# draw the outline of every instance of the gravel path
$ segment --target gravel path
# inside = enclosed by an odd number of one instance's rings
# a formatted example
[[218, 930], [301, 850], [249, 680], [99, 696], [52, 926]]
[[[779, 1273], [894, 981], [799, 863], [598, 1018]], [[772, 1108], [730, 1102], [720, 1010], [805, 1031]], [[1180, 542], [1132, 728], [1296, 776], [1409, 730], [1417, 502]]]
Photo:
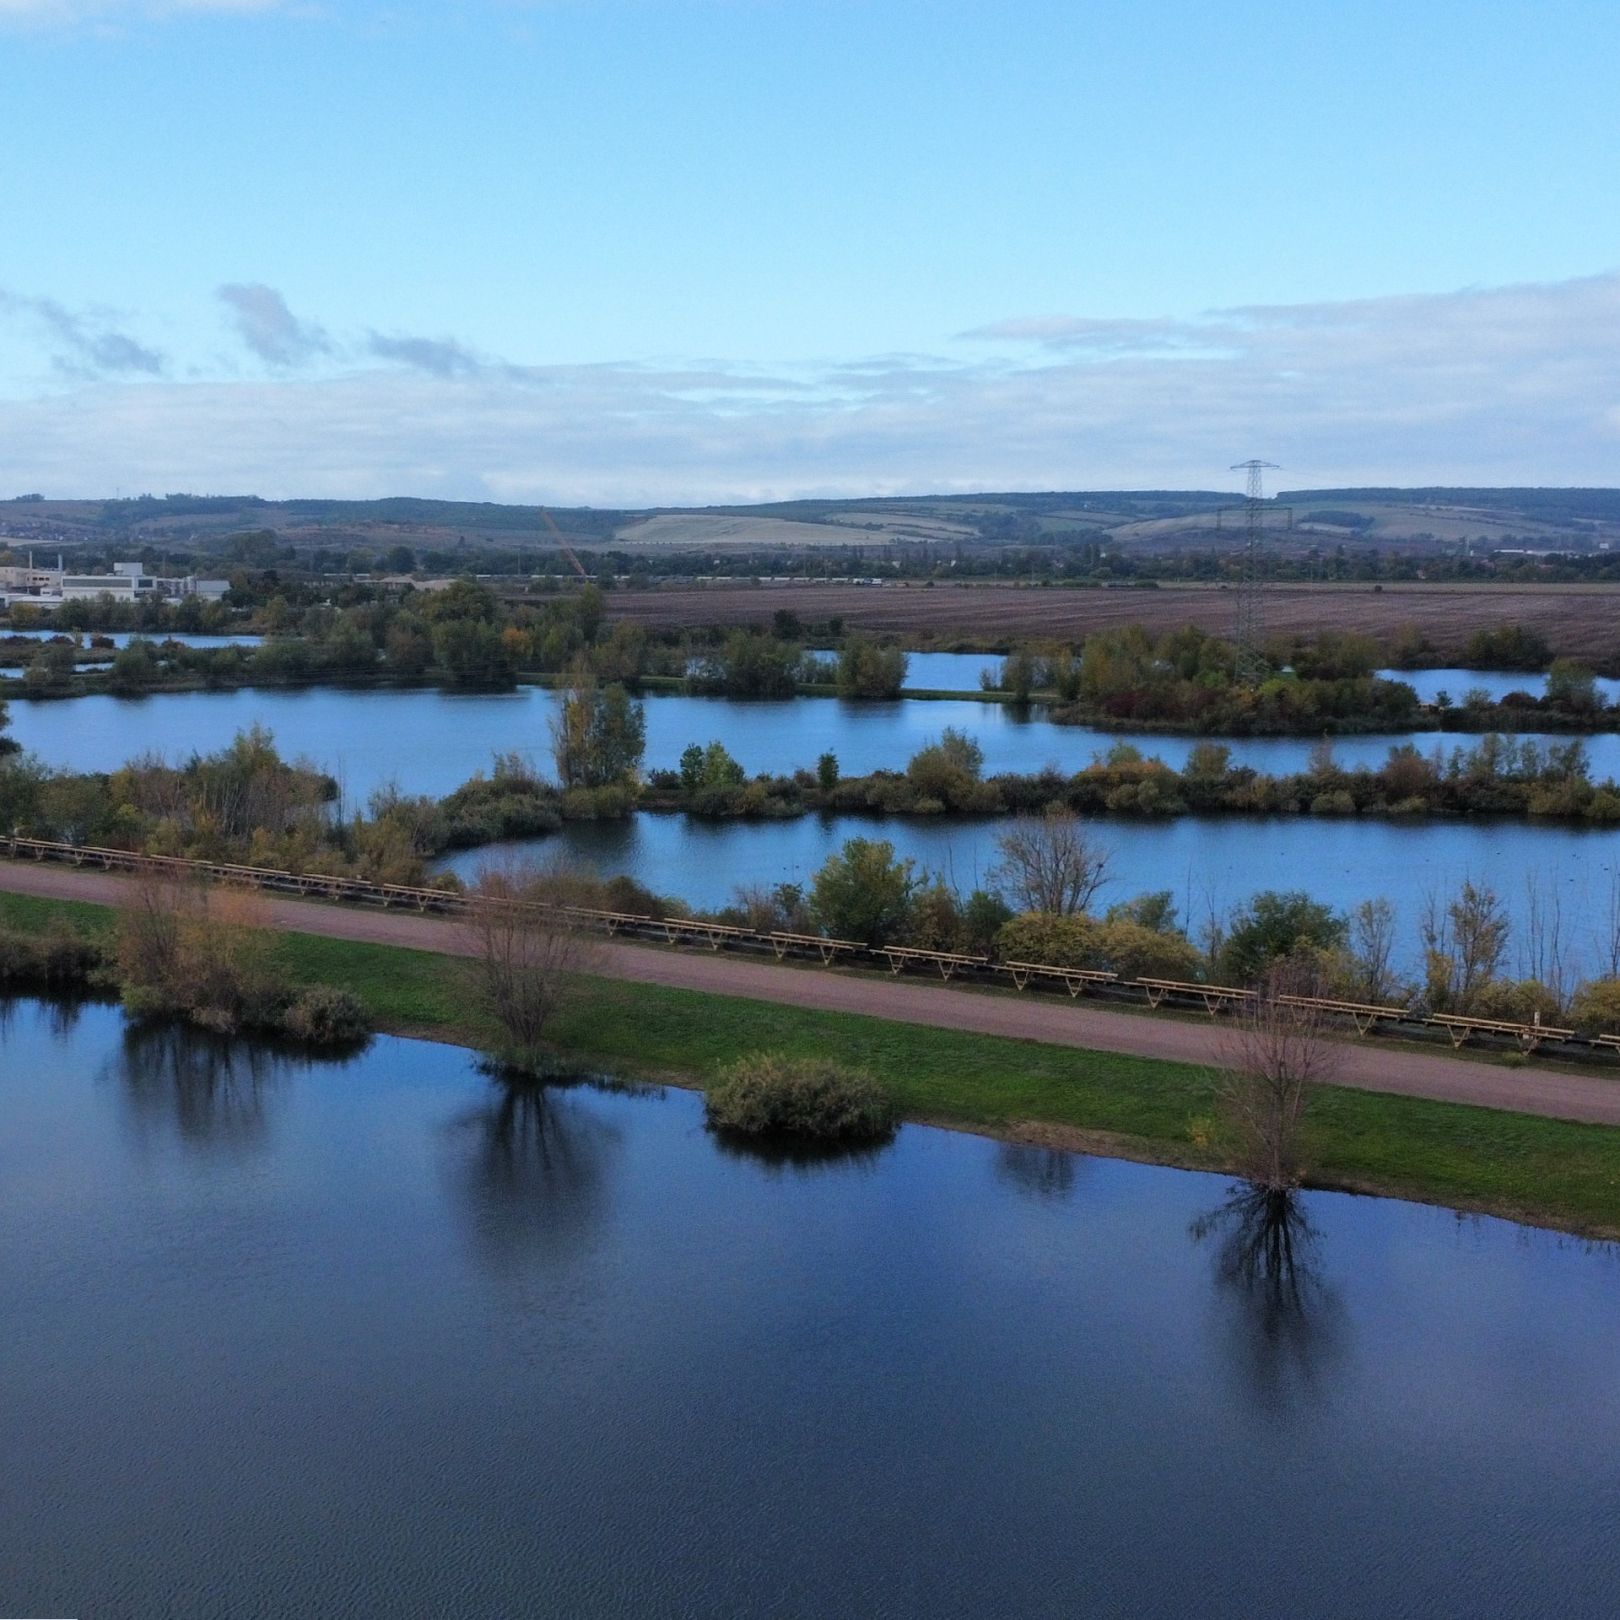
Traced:
[[[1085, 1049], [1196, 1063], [1219, 1063], [1224, 1034], [1208, 1023], [1125, 1012], [1089, 1003], [973, 991], [808, 967], [783, 966], [712, 953], [614, 942], [601, 945], [596, 971], [616, 979]], [[1605, 1075], [1506, 1067], [1368, 1041], [1344, 1044], [1335, 1083], [1343, 1086], [1599, 1124], [1620, 1125], [1620, 1084]], [[457, 955], [469, 954], [460, 925], [443, 919], [263, 897], [273, 925], [287, 930]], [[113, 905], [128, 881], [115, 875], [0, 860], [0, 890]]]

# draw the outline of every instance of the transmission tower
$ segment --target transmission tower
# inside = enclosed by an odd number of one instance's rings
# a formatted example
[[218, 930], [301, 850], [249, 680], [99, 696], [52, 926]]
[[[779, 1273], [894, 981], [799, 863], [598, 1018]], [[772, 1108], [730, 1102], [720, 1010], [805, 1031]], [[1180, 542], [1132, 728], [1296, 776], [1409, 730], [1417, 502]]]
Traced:
[[1230, 468], [1247, 473], [1247, 496], [1245, 504], [1246, 534], [1241, 558], [1234, 630], [1237, 681], [1242, 685], [1257, 685], [1265, 668], [1261, 650], [1263, 634], [1263, 580], [1261, 539], [1264, 517], [1262, 478], [1263, 470], [1275, 470], [1278, 465], [1259, 459], [1251, 459]]

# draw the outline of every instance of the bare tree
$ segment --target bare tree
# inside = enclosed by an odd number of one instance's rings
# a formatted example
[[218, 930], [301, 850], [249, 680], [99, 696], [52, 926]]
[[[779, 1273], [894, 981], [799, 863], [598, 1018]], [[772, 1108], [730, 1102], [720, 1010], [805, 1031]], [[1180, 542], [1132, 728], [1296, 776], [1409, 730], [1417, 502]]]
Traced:
[[1001, 858], [987, 874], [992, 882], [1004, 889], [1016, 910], [1066, 915], [1084, 912], [1106, 880], [1109, 855], [1075, 813], [1056, 805], [1038, 816], [1020, 816], [996, 842]]
[[1620, 978], [1620, 870], [1612, 872], [1605, 906], [1597, 928], [1595, 942], [1599, 959], [1603, 964], [1606, 977], [1610, 979]]
[[1242, 1173], [1258, 1187], [1277, 1192], [1297, 1185], [1304, 1118], [1311, 1087], [1330, 1081], [1342, 1051], [1329, 1032], [1328, 1013], [1308, 1002], [1322, 988], [1310, 967], [1287, 959], [1272, 966], [1260, 982], [1254, 999], [1243, 1004], [1228, 1038], [1228, 1072], [1221, 1085], [1220, 1100], [1236, 1139]]
[[1393, 906], [1385, 899], [1380, 898], [1362, 902], [1350, 914], [1350, 937], [1357, 978], [1358, 995], [1368, 1002], [1381, 1002], [1394, 993], [1395, 983], [1391, 967], [1396, 935], [1396, 916]]
[[1561, 896], [1556, 883], [1544, 884], [1538, 874], [1532, 873], [1526, 876], [1526, 907], [1519, 951], [1520, 976], [1545, 986], [1559, 1005], [1565, 1005], [1568, 998], [1568, 946], [1565, 935]]
[[496, 1057], [512, 1068], [533, 1072], [544, 1066], [544, 1036], [581, 972], [587, 971], [594, 954], [589, 940], [553, 908], [536, 898], [542, 880], [537, 872], [520, 866], [509, 868], [484, 867], [477, 876], [465, 926], [473, 964], [473, 982], [480, 1002], [500, 1031]]

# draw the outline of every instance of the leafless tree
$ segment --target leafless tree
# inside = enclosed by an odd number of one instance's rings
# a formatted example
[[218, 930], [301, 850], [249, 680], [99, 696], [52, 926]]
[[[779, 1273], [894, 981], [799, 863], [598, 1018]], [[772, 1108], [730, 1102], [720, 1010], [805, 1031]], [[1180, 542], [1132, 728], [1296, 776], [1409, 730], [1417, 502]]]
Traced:
[[1221, 1087], [1221, 1105], [1236, 1138], [1241, 1172], [1258, 1187], [1277, 1192], [1297, 1185], [1303, 1123], [1311, 1088], [1331, 1080], [1342, 1050], [1330, 1033], [1327, 1012], [1298, 1000], [1320, 994], [1319, 980], [1308, 966], [1287, 959], [1272, 966], [1258, 985], [1255, 999], [1242, 1005], [1228, 1037], [1227, 1072]]
[[1110, 856], [1075, 813], [1055, 806], [1038, 816], [1019, 816], [997, 842], [1000, 858], [987, 874], [992, 882], [1002, 888], [1016, 909], [1065, 915], [1085, 912], [1105, 881]]
[[1612, 872], [1605, 906], [1599, 920], [1595, 942], [1599, 959], [1605, 968], [1604, 976], [1611, 979], [1620, 978], [1620, 870]]
[[1389, 901], [1381, 898], [1362, 902], [1350, 914], [1350, 938], [1356, 973], [1358, 994], [1367, 1002], [1381, 1002], [1394, 993], [1395, 983], [1392, 964], [1396, 934], [1396, 913]]
[[465, 927], [473, 966], [473, 983], [480, 1002], [500, 1031], [496, 1057], [512, 1068], [533, 1072], [544, 1066], [544, 1036], [581, 972], [588, 971], [594, 954], [591, 941], [556, 911], [536, 898], [541, 881], [536, 871], [520, 866], [482, 868], [473, 889]]
[[1565, 935], [1561, 896], [1556, 883], [1544, 884], [1539, 875], [1533, 873], [1526, 876], [1526, 907], [1519, 951], [1521, 977], [1535, 981], [1548, 989], [1561, 1007], [1568, 1000], [1568, 944]]

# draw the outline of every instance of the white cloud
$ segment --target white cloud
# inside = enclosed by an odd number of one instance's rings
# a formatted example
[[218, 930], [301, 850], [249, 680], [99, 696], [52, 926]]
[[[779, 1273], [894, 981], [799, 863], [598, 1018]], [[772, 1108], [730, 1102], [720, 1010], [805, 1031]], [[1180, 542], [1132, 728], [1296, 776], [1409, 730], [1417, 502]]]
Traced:
[[0, 23], [13, 22], [45, 27], [74, 25], [88, 22], [159, 18], [200, 14], [245, 15], [286, 9], [286, 0], [0, 0]]
[[[878, 356], [833, 366], [764, 369], [734, 365], [525, 367], [482, 358], [454, 339], [383, 338], [345, 348], [274, 303], [263, 302], [257, 337], [269, 359], [280, 342], [323, 356], [324, 374], [260, 380], [101, 384], [0, 405], [0, 431], [17, 486], [88, 495], [112, 487], [252, 490], [267, 496], [421, 494], [621, 504], [784, 498], [797, 495], [1007, 488], [1211, 486], [1226, 480], [1229, 464], [1255, 454], [1283, 464], [1285, 484], [1614, 484], [1620, 461], [1620, 274], [1561, 283], [1325, 304], [1232, 309], [1184, 321], [1122, 322], [1048, 317], [980, 328], [965, 357]], [[366, 368], [331, 374], [345, 353]], [[402, 363], [377, 369], [376, 352]]]

